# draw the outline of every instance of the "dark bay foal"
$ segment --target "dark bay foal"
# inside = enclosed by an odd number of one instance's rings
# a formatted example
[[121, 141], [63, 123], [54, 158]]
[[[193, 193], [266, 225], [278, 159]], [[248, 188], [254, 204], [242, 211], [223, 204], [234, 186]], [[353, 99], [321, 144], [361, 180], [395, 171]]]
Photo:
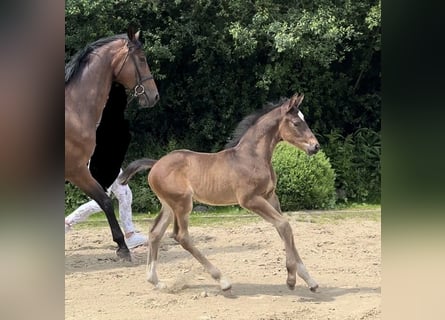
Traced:
[[148, 177], [150, 187], [160, 200], [162, 207], [150, 231], [149, 237], [148, 270], [148, 281], [158, 286], [162, 285], [159, 281], [156, 271], [159, 243], [169, 224], [174, 220], [174, 238], [202, 264], [215, 280], [219, 281], [222, 290], [231, 289], [231, 284], [211, 262], [193, 245], [188, 232], [188, 220], [194, 200], [211, 205], [232, 205], [237, 204], [257, 214], [274, 225], [284, 243], [286, 254], [286, 265], [288, 273], [287, 284], [290, 289], [295, 289], [296, 273], [306, 282], [311, 291], [316, 291], [318, 284], [311, 278], [296, 249], [292, 229], [287, 219], [282, 216], [279, 201], [275, 192], [277, 179], [271, 164], [272, 154], [277, 143], [284, 140], [311, 155], [317, 153], [320, 145], [305, 121], [299, 108], [304, 96], [297, 94], [262, 114], [251, 115], [241, 122], [237, 130], [238, 135], [226, 149], [216, 153], [200, 153], [187, 150], [179, 150], [171, 152], [158, 160], [142, 159], [132, 162], [120, 176], [121, 183], [126, 183], [136, 172], [151, 168]]

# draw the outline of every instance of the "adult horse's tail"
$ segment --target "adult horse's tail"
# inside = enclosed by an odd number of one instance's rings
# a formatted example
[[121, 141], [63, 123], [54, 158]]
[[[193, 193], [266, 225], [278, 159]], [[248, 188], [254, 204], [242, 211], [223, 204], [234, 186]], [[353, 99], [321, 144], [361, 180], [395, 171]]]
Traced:
[[152, 168], [152, 166], [158, 161], [156, 160], [146, 158], [142, 158], [134, 161], [130, 163], [124, 171], [120, 174], [118, 179], [119, 183], [124, 184], [128, 184], [128, 182], [132, 177], [132, 176], [138, 172]]

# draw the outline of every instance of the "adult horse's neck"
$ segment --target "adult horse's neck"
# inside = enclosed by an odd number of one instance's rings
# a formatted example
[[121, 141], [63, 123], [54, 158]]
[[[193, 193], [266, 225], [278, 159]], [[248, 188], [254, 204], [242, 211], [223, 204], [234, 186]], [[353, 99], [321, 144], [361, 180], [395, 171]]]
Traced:
[[262, 159], [268, 163], [271, 162], [273, 152], [277, 144], [281, 139], [279, 135], [279, 127], [281, 116], [281, 108], [276, 108], [258, 119], [256, 123], [250, 128], [246, 132], [241, 139], [237, 147], [239, 153], [247, 153], [251, 156], [255, 157], [258, 160]]
[[68, 86], [73, 85], [70, 89], [72, 93], [71, 97], [75, 101], [82, 101], [82, 104], [78, 103], [73, 104], [79, 109], [77, 112], [84, 121], [95, 128], [96, 124], [100, 121], [101, 115], [106, 103], [112, 85], [114, 65], [115, 64], [114, 57], [121, 48], [115, 44], [109, 43], [91, 53], [87, 64], [73, 84], [68, 84]]

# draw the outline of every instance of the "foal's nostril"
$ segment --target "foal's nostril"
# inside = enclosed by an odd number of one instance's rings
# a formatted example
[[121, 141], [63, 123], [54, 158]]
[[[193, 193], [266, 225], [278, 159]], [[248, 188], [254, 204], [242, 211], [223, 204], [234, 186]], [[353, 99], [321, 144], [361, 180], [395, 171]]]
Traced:
[[312, 150], [312, 154], [313, 154], [317, 153], [320, 149], [320, 145], [317, 143], [313, 145]]
[[159, 99], [159, 94], [156, 94], [155, 99], [155, 101], [158, 101]]

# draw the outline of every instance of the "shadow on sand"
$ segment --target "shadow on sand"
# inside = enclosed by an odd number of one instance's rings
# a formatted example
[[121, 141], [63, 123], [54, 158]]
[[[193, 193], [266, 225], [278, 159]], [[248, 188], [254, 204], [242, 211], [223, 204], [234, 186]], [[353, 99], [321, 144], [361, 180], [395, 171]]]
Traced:
[[297, 301], [302, 302], [316, 303], [327, 302], [336, 300], [337, 297], [352, 294], [380, 294], [382, 288], [378, 287], [356, 287], [352, 288], [332, 287], [321, 287], [314, 293], [310, 291], [308, 287], [302, 285], [300, 286], [296, 286], [295, 290], [289, 290], [285, 284], [272, 284], [250, 283], [232, 283], [232, 289], [226, 292], [221, 291], [217, 283], [211, 283], [195, 284], [191, 285], [187, 284], [179, 288], [174, 285], [170, 288], [167, 288], [163, 291], [174, 294], [180, 291], [189, 290], [198, 292], [209, 291], [217, 295], [221, 295], [230, 299], [236, 299], [240, 297], [250, 297], [260, 299], [265, 296], [270, 297], [275, 297], [292, 296], [298, 299]]

